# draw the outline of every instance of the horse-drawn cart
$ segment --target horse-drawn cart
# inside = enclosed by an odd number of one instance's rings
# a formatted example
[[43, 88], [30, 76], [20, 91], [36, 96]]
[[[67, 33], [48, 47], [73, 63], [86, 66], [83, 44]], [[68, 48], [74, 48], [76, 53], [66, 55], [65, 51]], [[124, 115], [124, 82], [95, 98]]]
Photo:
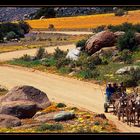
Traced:
[[105, 92], [105, 99], [104, 108], [104, 112], [107, 113], [109, 108], [112, 108], [113, 110], [111, 111], [114, 111], [114, 107], [115, 100], [121, 97], [121, 95], [118, 91], [117, 93], [113, 93], [110, 97], [109, 100], [106, 94]]

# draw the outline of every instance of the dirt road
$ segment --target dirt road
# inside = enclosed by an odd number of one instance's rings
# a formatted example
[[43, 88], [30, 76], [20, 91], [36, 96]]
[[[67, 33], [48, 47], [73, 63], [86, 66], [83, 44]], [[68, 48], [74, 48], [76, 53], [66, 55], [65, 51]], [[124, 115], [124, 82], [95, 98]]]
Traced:
[[[1, 53], [0, 56], [0, 61], [4, 61], [13, 59], [14, 58], [18, 58], [24, 55], [25, 54], [34, 55], [36, 52], [38, 48], [34, 48], [36, 49], [21, 50], [11, 52]], [[50, 53], [54, 52], [54, 49], [58, 47], [63, 50], [66, 51], [68, 49], [70, 49], [75, 48], [75, 44], [72, 44], [70, 45], [56, 46], [52, 47], [54, 46], [50, 47], [46, 47], [47, 52]]]
[[[30, 85], [40, 89], [45, 92], [46, 92], [50, 100], [53, 101], [62, 102], [70, 104], [70, 105], [82, 107], [91, 111], [99, 113], [103, 113], [103, 108], [104, 98], [100, 88], [99, 85], [98, 85], [91, 83], [81, 81], [74, 79], [68, 78], [61, 76], [56, 75], [47, 73], [47, 74], [38, 71], [34, 71], [31, 69], [16, 67], [10, 66], [12, 67], [4, 66], [0, 66], [0, 84], [6, 86], [10, 89], [15, 86], [20, 85]], [[113, 115], [109, 113], [105, 115], [116, 124], [118, 128], [119, 129], [123, 132], [140, 132], [140, 128], [134, 127], [130, 127], [123, 123], [117, 120], [116, 116]], [[104, 90], [103, 86], [102, 89]]]

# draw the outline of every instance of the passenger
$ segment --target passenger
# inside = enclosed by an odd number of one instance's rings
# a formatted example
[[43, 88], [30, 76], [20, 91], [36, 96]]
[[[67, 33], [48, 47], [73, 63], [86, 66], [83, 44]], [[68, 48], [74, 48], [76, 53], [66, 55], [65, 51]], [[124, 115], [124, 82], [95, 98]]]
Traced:
[[118, 86], [118, 90], [122, 97], [126, 97], [127, 95], [126, 91], [126, 87], [125, 87], [123, 82], [121, 82], [119, 88]]
[[113, 85], [114, 93], [118, 92], [118, 87], [117, 83], [113, 83]]
[[121, 81], [120, 86], [119, 88], [121, 93], [127, 92], [126, 91], [126, 86], [125, 88], [123, 81], [122, 83]]
[[110, 101], [110, 96], [111, 98], [112, 93], [114, 93], [114, 89], [111, 84], [110, 82], [107, 86], [106, 91], [106, 100], [107, 102]]

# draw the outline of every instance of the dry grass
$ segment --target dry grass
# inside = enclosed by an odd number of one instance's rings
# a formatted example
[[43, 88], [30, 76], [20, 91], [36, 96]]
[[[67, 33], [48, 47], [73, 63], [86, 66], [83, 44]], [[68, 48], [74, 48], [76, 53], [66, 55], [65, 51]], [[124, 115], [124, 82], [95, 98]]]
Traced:
[[110, 25], [108, 24], [117, 25], [125, 22], [129, 22], [134, 24], [139, 23], [140, 23], [140, 10], [137, 10], [133, 11], [129, 11], [128, 14], [120, 17], [118, 16], [114, 16], [114, 13], [108, 14], [102, 14], [94, 15], [82, 16], [72, 17], [54, 18], [49, 19], [35, 20], [27, 20], [27, 21], [33, 29], [34, 28], [39, 29], [44, 28], [42, 29], [48, 28], [49, 24], [53, 24], [55, 28], [59, 30], [64, 29], [77, 29], [94, 28], [101, 25]]
[[[80, 40], [83, 39], [88, 38], [88, 35], [73, 35], [57, 34], [38, 34], [40, 35], [36, 35], [35, 38], [39, 38], [44, 39], [42, 38], [46, 37], [45, 40], [32, 40], [31, 38], [25, 37], [21, 42], [17, 42], [1, 43], [0, 46], [0, 53], [9, 52], [19, 50], [34, 49], [34, 48], [45, 47], [66, 45], [75, 43]], [[48, 38], [50, 39], [52, 40], [48, 40]]]
[[19, 50], [29, 49], [38, 48], [42, 46], [40, 45], [29, 45], [31, 46], [25, 45], [26, 46], [22, 45], [18, 45], [14, 46], [12, 45], [8, 45], [10, 46], [0, 46], [0, 53], [9, 52]]

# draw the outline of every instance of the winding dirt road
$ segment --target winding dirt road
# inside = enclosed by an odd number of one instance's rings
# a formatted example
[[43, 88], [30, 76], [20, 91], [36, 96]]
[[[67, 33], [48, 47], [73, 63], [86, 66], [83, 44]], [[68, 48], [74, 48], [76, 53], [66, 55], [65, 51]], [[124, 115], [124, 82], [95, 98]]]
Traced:
[[[0, 56], [0, 61], [5, 61], [10, 60], [14, 58], [18, 58], [24, 55], [25, 54], [31, 55], [31, 56], [35, 55], [36, 52], [38, 48], [36, 48], [34, 49], [20, 50], [11, 52], [1, 53]], [[71, 44], [69, 45], [56, 46], [52, 47], [54, 46], [50, 47], [46, 47], [45, 49], [46, 49], [48, 53], [50, 53], [54, 52], [54, 49], [58, 47], [63, 50], [66, 51], [68, 49], [70, 49], [75, 48], [75, 44]]]
[[[8, 87], [10, 89], [18, 85], [30, 85], [42, 90], [42, 91], [46, 92], [51, 101], [64, 102], [64, 103], [87, 109], [97, 113], [103, 113], [104, 96], [102, 92], [103, 90], [104, 92], [104, 87], [101, 88], [100, 86], [92, 83], [80, 81], [75, 79], [65, 77], [47, 73], [47, 74], [42, 72], [36, 71], [32, 69], [18, 67], [16, 66], [0, 66], [0, 85], [4, 85]], [[110, 113], [106, 113], [107, 118], [113, 121], [121, 132], [140, 132], [140, 127], [130, 127], [120, 121], [118, 121], [116, 116], [115, 116]], [[0, 54], [0, 61], [7, 60], [17, 57], [19, 57], [26, 53], [32, 55], [36, 52], [36, 48], [31, 50], [25, 50], [12, 52], [4, 53]], [[73, 43], [72, 45], [60, 46], [61, 49], [66, 50], [75, 47]], [[55, 47], [49, 47], [51, 48], [46, 48], [48, 52], [53, 52]]]

